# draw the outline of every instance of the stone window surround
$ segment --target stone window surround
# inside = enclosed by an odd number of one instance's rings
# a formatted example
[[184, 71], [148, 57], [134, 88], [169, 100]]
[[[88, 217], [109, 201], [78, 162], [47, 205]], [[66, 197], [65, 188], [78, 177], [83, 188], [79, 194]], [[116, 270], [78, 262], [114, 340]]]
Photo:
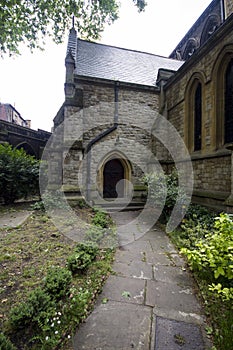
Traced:
[[[185, 93], [185, 118], [184, 122], [185, 134], [185, 143], [190, 153], [201, 153], [205, 146], [204, 138], [205, 134], [205, 127], [204, 129], [205, 121], [204, 105], [205, 97], [205, 91], [204, 86], [205, 78], [204, 74], [199, 72], [195, 72], [190, 79], [187, 85]], [[202, 145], [201, 150], [195, 151], [194, 138], [195, 128], [194, 130], [195, 112], [195, 96], [197, 88], [199, 84], [201, 84], [202, 98], [202, 127], [201, 131], [202, 141]]]
[[215, 90], [213, 91], [214, 99], [214, 109], [213, 128], [214, 132], [213, 145], [213, 149], [220, 149], [227, 146], [225, 143], [224, 138], [225, 104], [225, 78], [226, 72], [228, 65], [233, 57], [233, 44], [224, 47], [221, 51], [216, 60], [212, 74], [214, 82], [213, 86], [215, 86]]

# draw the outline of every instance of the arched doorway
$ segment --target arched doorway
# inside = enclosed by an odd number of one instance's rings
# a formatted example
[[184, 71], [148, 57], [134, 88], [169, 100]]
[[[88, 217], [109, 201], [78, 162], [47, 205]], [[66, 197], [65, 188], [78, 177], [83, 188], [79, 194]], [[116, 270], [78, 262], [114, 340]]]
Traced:
[[[103, 172], [103, 197], [106, 198], [123, 198], [124, 196], [125, 189], [124, 188], [124, 182], [122, 181], [125, 177], [124, 167], [120, 159], [113, 158], [106, 162]], [[120, 183], [118, 182], [121, 181]]]

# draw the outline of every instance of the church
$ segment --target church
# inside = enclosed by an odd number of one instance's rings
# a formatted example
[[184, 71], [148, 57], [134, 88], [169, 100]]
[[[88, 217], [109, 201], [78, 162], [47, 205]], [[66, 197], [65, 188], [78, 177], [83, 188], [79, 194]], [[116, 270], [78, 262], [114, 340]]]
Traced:
[[[111, 201], [116, 199], [123, 200], [129, 198], [140, 201], [146, 193], [141, 176], [156, 169], [161, 169], [166, 173], [179, 164], [187, 162], [187, 153], [191, 162], [193, 178], [192, 201], [227, 211], [233, 211], [233, 0], [213, 0], [174, 49], [168, 58], [148, 53], [120, 48], [79, 39], [75, 27], [70, 30], [65, 61], [66, 70], [65, 87], [65, 100], [54, 119], [54, 133], [58, 132], [64, 146], [61, 157], [62, 169], [60, 176], [63, 191], [71, 198], [82, 196], [93, 203], [103, 200]], [[172, 126], [173, 134], [163, 139], [161, 130], [166, 128]], [[176, 155], [179, 150], [179, 145], [185, 145], [186, 155]]]

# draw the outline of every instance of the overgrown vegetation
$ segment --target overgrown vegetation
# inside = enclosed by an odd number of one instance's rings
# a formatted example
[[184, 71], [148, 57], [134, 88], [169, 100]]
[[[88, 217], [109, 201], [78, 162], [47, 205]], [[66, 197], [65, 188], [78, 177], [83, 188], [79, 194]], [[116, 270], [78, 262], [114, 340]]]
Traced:
[[67, 266], [70, 271], [74, 274], [80, 272], [84, 272], [91, 264], [95, 259], [98, 253], [98, 246], [90, 243], [82, 243], [78, 244], [74, 251], [74, 253], [69, 256], [67, 260]]
[[174, 170], [169, 174], [164, 175], [164, 173], [160, 174], [154, 173], [146, 174], [142, 180], [148, 189], [148, 193], [150, 200], [153, 204], [159, 208], [161, 207], [163, 208], [161, 216], [160, 221], [164, 223], [167, 223], [175, 204], [178, 198], [181, 208], [185, 209], [186, 201], [187, 197], [184, 189], [180, 188], [178, 183], [179, 179], [178, 178], [178, 174], [176, 170]]
[[[56, 349], [54, 348], [64, 349], [69, 348], [71, 340], [76, 328], [87, 316], [92, 309], [97, 295], [101, 290], [104, 282], [111, 270], [114, 248], [100, 248], [92, 243], [76, 243], [70, 240], [57, 231], [52, 222], [43, 211], [37, 210], [31, 216], [24, 225], [16, 229], [1, 229], [1, 245], [0, 252], [2, 259], [1, 279], [3, 288], [1, 290], [2, 297], [1, 324], [4, 334], [0, 340], [4, 344], [10, 344], [0, 348], [12, 350], [18, 348], [39, 350]], [[91, 223], [97, 214], [90, 209], [75, 208], [76, 214]]]
[[183, 221], [180, 228], [170, 234], [172, 240], [180, 249], [181, 253], [185, 255], [192, 271], [198, 283], [203, 300], [207, 316], [212, 324], [208, 329], [208, 333], [213, 336], [215, 347], [219, 350], [231, 350], [233, 345], [232, 341], [233, 321], [233, 309], [232, 305], [233, 295], [233, 225], [232, 216], [222, 213], [218, 215], [198, 205], [191, 205], [184, 220]]
[[104, 212], [97, 208], [92, 209], [94, 210], [95, 214], [91, 221], [91, 227], [87, 230], [86, 235], [86, 240], [98, 245], [107, 247], [116, 246], [117, 244], [117, 239], [115, 231], [113, 227], [111, 218]]
[[[217, 213], [199, 205], [190, 205], [182, 222], [179, 228], [169, 234], [174, 244], [179, 248], [181, 252], [186, 258], [199, 286], [200, 292], [204, 302], [205, 310], [211, 324], [207, 331], [208, 335], [213, 336], [215, 346], [212, 350], [232, 350], [233, 346], [232, 338], [233, 328], [233, 308], [232, 304], [233, 298], [233, 223], [232, 216], [225, 213]], [[148, 193], [154, 205], [163, 205], [163, 211], [158, 221], [163, 224], [167, 223], [179, 194], [179, 201], [183, 202], [185, 207], [186, 196], [184, 192], [179, 192], [178, 179], [177, 173], [174, 171], [170, 174], [166, 175], [152, 174], [148, 174], [143, 178], [144, 182], [148, 187]]]
[[33, 157], [29, 155], [22, 149], [17, 149], [6, 143], [0, 145], [0, 194], [3, 199], [5, 204], [12, 204], [16, 199], [26, 198], [30, 195], [38, 194], [39, 188], [39, 161]]

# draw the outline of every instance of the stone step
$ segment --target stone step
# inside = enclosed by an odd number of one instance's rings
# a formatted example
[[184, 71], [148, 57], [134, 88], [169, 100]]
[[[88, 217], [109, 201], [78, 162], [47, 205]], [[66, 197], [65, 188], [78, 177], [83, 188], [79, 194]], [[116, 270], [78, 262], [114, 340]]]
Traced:
[[129, 211], [142, 210], [144, 207], [145, 203], [141, 201], [133, 201], [129, 203], [128, 202], [120, 201], [115, 202], [110, 200], [108, 202], [106, 201], [99, 201], [94, 203], [94, 206], [98, 208], [102, 208], [103, 210], [107, 212], [124, 211]]

